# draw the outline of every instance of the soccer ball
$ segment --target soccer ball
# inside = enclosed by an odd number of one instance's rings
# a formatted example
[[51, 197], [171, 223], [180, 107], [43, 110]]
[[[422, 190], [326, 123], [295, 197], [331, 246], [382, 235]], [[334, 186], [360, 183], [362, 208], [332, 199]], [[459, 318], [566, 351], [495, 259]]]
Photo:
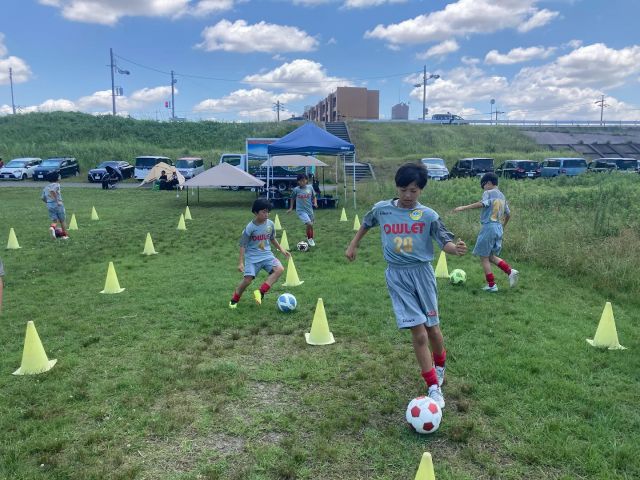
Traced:
[[466, 281], [466, 274], [463, 270], [459, 269], [454, 269], [451, 273], [449, 277], [450, 278], [450, 282], [454, 285], [463, 285]]
[[309, 244], [305, 241], [299, 241], [296, 246], [297, 250], [303, 252], [307, 252], [309, 249]]
[[434, 432], [438, 429], [442, 419], [442, 410], [434, 400], [427, 396], [420, 396], [410, 401], [406, 410], [406, 419], [412, 429], [421, 434], [429, 434]]
[[288, 293], [283, 293], [278, 297], [277, 302], [277, 308], [282, 312], [286, 313], [291, 312], [296, 309], [297, 305], [297, 300], [292, 294]]

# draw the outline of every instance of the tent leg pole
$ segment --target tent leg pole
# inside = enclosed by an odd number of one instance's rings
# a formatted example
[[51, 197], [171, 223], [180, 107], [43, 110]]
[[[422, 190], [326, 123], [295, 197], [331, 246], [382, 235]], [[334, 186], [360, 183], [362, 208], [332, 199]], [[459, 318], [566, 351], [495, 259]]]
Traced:
[[199, 187], [197, 187], [197, 200], [199, 204]]
[[355, 176], [356, 172], [355, 167], [355, 155], [354, 153], [353, 160], [353, 196], [354, 212], [356, 209], [356, 181]]
[[189, 188], [187, 185], [186, 190], [187, 204], [187, 208], [189, 205], [189, 192], [188, 188]]

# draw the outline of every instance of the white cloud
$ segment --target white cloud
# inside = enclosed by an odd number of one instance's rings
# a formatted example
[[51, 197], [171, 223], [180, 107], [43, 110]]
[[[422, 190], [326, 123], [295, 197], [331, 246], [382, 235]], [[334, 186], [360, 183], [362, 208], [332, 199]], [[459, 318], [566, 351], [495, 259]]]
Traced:
[[106, 25], [115, 25], [121, 18], [138, 16], [153, 17], [167, 17], [172, 18], [186, 15], [201, 16], [228, 10], [234, 7], [234, 0], [137, 0], [133, 1], [123, 0], [40, 0], [41, 4], [59, 9], [64, 18], [73, 21]]
[[232, 23], [225, 19], [213, 26], [207, 27], [202, 33], [204, 40], [197, 46], [207, 51], [219, 50], [244, 53], [251, 52], [260, 52], [275, 53], [302, 51], [312, 51], [317, 47], [318, 41], [302, 30], [295, 27], [272, 24], [262, 21], [256, 24], [250, 25], [244, 20], [238, 20]]
[[466, 56], [464, 56], [461, 58], [461, 62], [465, 65], [475, 65], [479, 63], [480, 63], [480, 59]]
[[344, 7], [347, 8], [365, 8], [387, 4], [404, 3], [408, 0], [345, 0]]
[[485, 64], [490, 64], [507, 65], [526, 62], [536, 59], [546, 59], [554, 53], [556, 49], [555, 47], [546, 48], [541, 46], [534, 47], [523, 48], [519, 47], [511, 50], [506, 54], [501, 54], [496, 50], [492, 50], [485, 55]]
[[325, 70], [320, 63], [305, 59], [298, 59], [282, 65], [266, 73], [250, 75], [245, 77], [243, 81], [254, 86], [261, 86], [265, 88], [272, 88], [281, 89], [293, 94], [308, 95], [315, 94], [324, 95], [334, 90], [338, 86], [348, 86], [353, 85], [348, 80], [341, 78], [328, 76]]
[[417, 58], [424, 59], [436, 56], [445, 56], [450, 53], [457, 51], [460, 48], [458, 44], [455, 40], [447, 40], [428, 49], [425, 53], [417, 55]]
[[0, 33], [0, 57], [3, 57], [7, 55], [8, 54], [8, 50], [6, 46], [4, 44], [4, 39], [5, 37], [3, 33]]
[[[257, 120], [267, 120], [276, 118], [273, 109], [273, 104], [278, 101], [284, 103], [301, 99], [301, 96], [292, 94], [280, 94], [256, 88], [250, 90], [244, 89], [240, 89], [232, 92], [227, 96], [217, 99], [207, 99], [202, 101], [195, 106], [193, 110], [197, 112], [226, 113], [232, 113], [238, 115], [239, 117]], [[280, 112], [281, 118], [286, 118], [292, 115], [292, 111], [285, 110]]]
[[544, 9], [535, 12], [527, 21], [518, 26], [517, 30], [522, 33], [527, 32], [536, 28], [542, 27], [551, 21], [559, 15], [559, 13]]
[[473, 34], [485, 34], [507, 29], [514, 29], [530, 22], [529, 29], [543, 25], [542, 21], [555, 12], [543, 11], [538, 10], [535, 5], [540, 0], [459, 0], [447, 5], [444, 9], [423, 15], [395, 24], [386, 25], [379, 24], [372, 30], [365, 33], [364, 38], [384, 40], [392, 45], [415, 44], [433, 42], [441, 42], [445, 39], [466, 36]]
[[32, 73], [28, 64], [23, 59], [13, 56], [4, 57], [10, 52], [4, 43], [4, 34], [0, 32], [0, 85], [9, 84], [11, 81], [9, 77], [9, 69], [12, 68], [12, 80], [14, 84], [23, 83], [31, 79]]

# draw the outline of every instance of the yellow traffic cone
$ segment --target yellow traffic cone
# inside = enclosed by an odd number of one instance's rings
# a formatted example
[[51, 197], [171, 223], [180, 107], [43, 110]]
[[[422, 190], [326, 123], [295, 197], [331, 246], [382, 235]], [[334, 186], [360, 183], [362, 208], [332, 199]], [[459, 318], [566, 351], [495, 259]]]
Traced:
[[120, 287], [114, 266], [113, 262], [109, 262], [108, 270], [104, 289], [99, 293], [108, 294], [113, 294], [120, 293], [126, 289]]
[[326, 316], [322, 298], [319, 298], [316, 307], [310, 333], [305, 333], [306, 342], [311, 345], [326, 345], [336, 343], [332, 333], [330, 332]]
[[192, 215], [191, 217], [189, 206], [186, 206], [185, 215], [184, 213], [185, 220], [192, 220]]
[[289, 250], [289, 246], [287, 238], [286, 230], [283, 230], [280, 242], [279, 242], [283, 249], [288, 251]]
[[146, 255], [153, 255], [159, 253], [155, 251], [154, 246], [150, 233], [147, 233], [144, 249], [143, 254]]
[[419, 467], [414, 480], [435, 480], [435, 476], [433, 464], [431, 454], [428, 452], [424, 452]]
[[447, 266], [446, 255], [442, 250], [438, 261], [436, 266], [435, 273], [436, 278], [444, 278], [449, 279], [449, 274]]
[[276, 214], [274, 224], [276, 230], [281, 230], [282, 228], [278, 214]]
[[305, 282], [301, 281], [298, 276], [292, 256], [290, 256], [288, 262], [286, 277], [285, 283], [282, 285], [289, 287], [298, 286]]
[[43, 373], [51, 369], [57, 363], [56, 359], [49, 360], [43, 347], [33, 321], [29, 321], [27, 325], [22, 360], [20, 368], [13, 372], [13, 375], [29, 375]]
[[585, 339], [588, 343], [595, 347], [605, 347], [611, 350], [620, 350], [626, 348], [619, 344], [616, 327], [611, 304], [610, 302], [606, 302], [597, 330], [593, 339]]
[[359, 230], [361, 225], [360, 224], [359, 218], [357, 214], [356, 214], [354, 219], [353, 230], [357, 231]]
[[13, 228], [10, 228], [10, 229], [7, 246], [5, 247], [8, 249], [19, 249], [22, 247], [20, 247], [16, 237], [15, 232]]
[[346, 214], [345, 208], [343, 206], [341, 214], [340, 219], [341, 222], [345, 222], [348, 221]]
[[96, 210], [95, 207], [92, 206], [91, 219], [96, 221], [100, 219], [99, 218]]
[[183, 214], [181, 214], [177, 228], [179, 230], [187, 230], [185, 222], [185, 219]]
[[78, 230], [78, 227], [75, 215], [73, 213], [71, 219], [69, 223], [68, 230]]

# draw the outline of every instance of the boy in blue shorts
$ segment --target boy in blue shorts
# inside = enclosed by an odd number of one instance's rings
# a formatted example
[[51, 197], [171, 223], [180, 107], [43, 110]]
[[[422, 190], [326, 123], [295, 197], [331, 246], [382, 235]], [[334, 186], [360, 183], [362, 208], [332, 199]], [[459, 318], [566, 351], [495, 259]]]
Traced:
[[434, 255], [432, 239], [436, 240], [442, 250], [449, 254], [464, 255], [467, 249], [462, 239], [454, 243], [454, 235], [448, 231], [435, 211], [419, 203], [419, 198], [427, 182], [427, 169], [421, 164], [408, 163], [399, 168], [394, 178], [399, 197], [379, 202], [366, 214], [359, 230], [355, 235], [346, 251], [346, 257], [351, 261], [355, 260], [359, 242], [372, 227], [380, 225], [384, 259], [389, 263], [385, 273], [387, 285], [398, 328], [411, 330], [413, 347], [423, 378], [427, 384], [428, 395], [444, 409], [445, 403], [441, 388], [444, 381], [446, 354], [443, 337], [439, 325], [436, 279], [431, 265]]
[[55, 232], [55, 225], [59, 222], [63, 240], [69, 238], [65, 226], [65, 210], [60, 190], [60, 185], [55, 177], [50, 180], [52, 182], [43, 189], [41, 197], [42, 201], [46, 203], [50, 220], [53, 222], [49, 229], [52, 234], [53, 238], [57, 238]]
[[480, 184], [484, 192], [481, 201], [455, 208], [453, 212], [460, 212], [465, 210], [481, 208], [481, 229], [477, 239], [473, 254], [479, 257], [484, 271], [487, 285], [482, 289], [495, 294], [498, 290], [492, 270], [491, 263], [497, 265], [504, 273], [508, 275], [510, 287], [516, 287], [519, 275], [518, 270], [511, 268], [509, 264], [497, 256], [501, 251], [503, 235], [503, 230], [510, 218], [510, 210], [504, 194], [498, 188], [498, 176], [494, 173], [485, 173], [481, 179]]
[[268, 277], [260, 287], [253, 292], [256, 303], [260, 306], [264, 296], [283, 273], [284, 269], [281, 263], [273, 254], [270, 247], [271, 242], [286, 257], [290, 257], [290, 253], [283, 249], [275, 237], [275, 225], [268, 217], [272, 206], [270, 202], [262, 197], [254, 201], [252, 208], [255, 218], [244, 228], [240, 241], [240, 250], [238, 270], [244, 273], [244, 277], [235, 290], [228, 308], [235, 309], [244, 291], [252, 282], [262, 268], [267, 271]]
[[293, 189], [291, 200], [291, 205], [287, 212], [290, 213], [295, 206], [296, 212], [301, 221], [306, 225], [306, 229], [307, 243], [311, 246], [315, 246], [313, 225], [314, 221], [314, 215], [313, 208], [317, 208], [317, 200], [315, 192], [312, 186], [308, 185], [308, 178], [306, 174], [299, 174], [297, 177], [298, 186]]

